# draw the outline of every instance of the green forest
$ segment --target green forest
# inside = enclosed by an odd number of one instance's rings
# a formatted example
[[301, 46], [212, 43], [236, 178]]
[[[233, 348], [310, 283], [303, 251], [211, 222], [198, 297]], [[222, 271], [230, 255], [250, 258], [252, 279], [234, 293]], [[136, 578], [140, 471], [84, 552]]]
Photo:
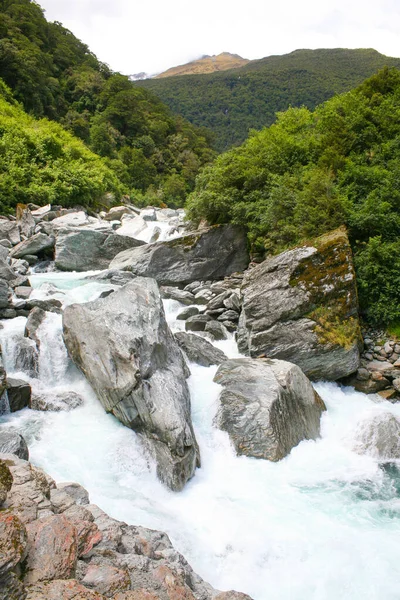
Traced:
[[253, 252], [261, 255], [276, 253], [343, 225], [348, 228], [355, 258], [361, 307], [369, 322], [390, 324], [400, 319], [400, 70], [385, 68], [353, 91], [330, 99], [312, 112], [306, 108], [292, 108], [278, 115], [276, 124], [252, 134], [243, 145], [219, 156], [213, 165], [205, 168], [197, 178], [196, 186], [187, 203], [188, 216], [196, 222], [205, 219], [211, 223], [246, 223]]
[[79, 138], [94, 152], [101, 156], [119, 180], [122, 187], [139, 203], [144, 203], [181, 205], [188, 192], [193, 188], [195, 177], [200, 167], [210, 161], [215, 153], [211, 150], [205, 133], [178, 116], [174, 116], [166, 106], [149, 91], [135, 87], [126, 76], [112, 72], [108, 66], [100, 62], [81, 41], [59, 23], [48, 23], [40, 6], [29, 0], [0, 0], [0, 76], [12, 91], [14, 98], [22, 104], [26, 112], [35, 117], [57, 121], [67, 130]]
[[197, 126], [208, 128], [214, 135], [214, 146], [219, 152], [241, 143], [246, 139], [251, 129], [260, 129], [275, 122], [275, 113], [293, 107], [305, 106], [311, 110], [337, 93], [342, 93], [350, 90], [385, 66], [400, 67], [400, 59], [387, 57], [372, 49], [320, 49], [316, 50], [297, 50], [284, 56], [272, 56], [255, 61], [237, 69], [211, 74], [178, 76], [140, 81], [136, 85], [153, 92], [177, 114], [181, 115]]

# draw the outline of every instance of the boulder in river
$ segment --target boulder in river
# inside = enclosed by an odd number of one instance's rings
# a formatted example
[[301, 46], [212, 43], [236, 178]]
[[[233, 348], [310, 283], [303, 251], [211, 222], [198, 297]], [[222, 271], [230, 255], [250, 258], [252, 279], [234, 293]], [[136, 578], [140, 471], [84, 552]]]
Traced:
[[23, 409], [24, 408], [28, 407], [31, 399], [31, 388], [30, 384], [23, 380], [11, 377], [7, 377], [7, 390], [10, 412], [15, 412]]
[[293, 249], [267, 259], [245, 275], [242, 287], [243, 306], [240, 317], [237, 338], [240, 351], [253, 357], [263, 355], [293, 362], [299, 366], [310, 379], [337, 380], [356, 371], [360, 363], [359, 347], [362, 342], [358, 318], [358, 306], [355, 276], [350, 245], [345, 230], [341, 228], [317, 239], [310, 244]]
[[85, 375], [105, 409], [126, 425], [137, 431], [145, 437], [156, 459], [160, 479], [174, 490], [179, 490], [194, 473], [195, 468], [199, 461], [199, 453], [192, 426], [190, 412], [190, 396], [186, 381], [187, 369], [181, 352], [166, 322], [161, 299], [157, 284], [153, 279], [139, 277], [109, 296], [89, 303], [70, 305], [64, 310], [63, 321], [64, 339], [69, 353], [74, 363]]
[[213, 365], [218, 365], [224, 362], [228, 359], [224, 352], [214, 346], [207, 340], [197, 335], [184, 332], [175, 332], [175, 337], [180, 347], [185, 353], [190, 361], [206, 367]]
[[64, 271], [82, 271], [106, 269], [113, 258], [121, 252], [145, 244], [141, 241], [127, 236], [116, 235], [112, 233], [105, 233], [89, 229], [61, 229], [58, 233], [56, 242], [55, 253], [55, 263], [57, 268]]
[[277, 461], [285, 457], [302, 440], [315, 439], [319, 436], [321, 412], [325, 410], [324, 403], [299, 367], [286, 361], [263, 359], [240, 358], [228, 360], [220, 366], [213, 380], [224, 387], [220, 395], [220, 405], [215, 420], [218, 427], [228, 432], [238, 454]]
[[171, 240], [158, 242], [119, 253], [110, 264], [110, 268], [130, 271], [135, 274], [142, 276], [155, 278], [160, 284], [167, 285], [187, 284], [195, 280], [214, 280], [222, 278], [236, 271], [242, 271], [247, 267], [249, 260], [246, 235], [242, 228], [230, 225], [221, 225], [202, 230]]
[[16, 430], [12, 430], [0, 429], [0, 453], [5, 454], [13, 454], [22, 459], [27, 460], [29, 459], [29, 453], [27, 445], [25, 439]]

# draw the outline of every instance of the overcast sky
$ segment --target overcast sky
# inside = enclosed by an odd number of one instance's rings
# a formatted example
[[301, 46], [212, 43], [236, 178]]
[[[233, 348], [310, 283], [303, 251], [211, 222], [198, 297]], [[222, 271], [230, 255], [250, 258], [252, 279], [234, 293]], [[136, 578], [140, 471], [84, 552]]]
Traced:
[[283, 54], [299, 48], [331, 48], [336, 47], [359, 48], [373, 48], [389, 56], [400, 57], [400, 0], [379, 0], [369, 2], [365, 0], [269, 0], [202, 0], [198, 2], [182, 0], [37, 0], [45, 10], [47, 19], [59, 21], [90, 47], [99, 59], [125, 74], [133, 74], [143, 71], [153, 74], [200, 57], [205, 54], [211, 55], [226, 51], [251, 59], [260, 58], [274, 54]]

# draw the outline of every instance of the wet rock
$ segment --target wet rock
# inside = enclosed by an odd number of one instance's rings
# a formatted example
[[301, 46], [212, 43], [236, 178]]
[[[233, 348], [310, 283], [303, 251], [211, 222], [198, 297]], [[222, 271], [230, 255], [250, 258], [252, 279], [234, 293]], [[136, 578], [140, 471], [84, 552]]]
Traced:
[[289, 361], [298, 365], [308, 377], [315, 379], [337, 380], [356, 371], [360, 364], [359, 347], [361, 336], [359, 326], [356, 284], [351, 251], [347, 236], [342, 228], [315, 240], [312, 245], [295, 248], [268, 259], [246, 273], [242, 287], [243, 304], [238, 329], [238, 343], [240, 351], [253, 357], [263, 354], [270, 357]]
[[27, 460], [29, 459], [29, 453], [27, 445], [24, 438], [20, 434], [13, 430], [0, 429], [0, 453], [5, 454], [13, 454], [22, 459]]
[[277, 461], [285, 457], [303, 439], [316, 439], [320, 432], [320, 418], [325, 406], [322, 400], [313, 388], [309, 380], [296, 365], [278, 360], [241, 358], [229, 360], [220, 366], [213, 380], [225, 387], [220, 395], [220, 407], [215, 419], [217, 426], [228, 432], [238, 454]]
[[18, 344], [16, 348], [14, 358], [15, 366], [15, 370], [25, 373], [30, 377], [37, 377], [38, 371], [38, 351], [35, 343], [31, 340], [27, 338], [18, 339]]
[[75, 409], [83, 405], [84, 401], [80, 395], [72, 391], [68, 391], [66, 392], [49, 392], [33, 393], [31, 399], [30, 408], [34, 410], [43, 411], [54, 411], [52, 412], [69, 411]]
[[82, 271], [107, 269], [110, 262], [114, 257], [123, 251], [143, 245], [145, 243], [130, 237], [101, 232], [88, 229], [79, 230], [69, 229], [63, 229], [58, 232], [55, 250], [55, 263], [57, 268], [64, 271]]
[[355, 441], [354, 450], [360, 454], [367, 454], [384, 461], [388, 461], [400, 458], [400, 420], [394, 415], [388, 412], [381, 412], [360, 423], [355, 434]]
[[183, 310], [177, 315], [177, 319], [180, 320], [185, 320], [192, 316], [199, 314], [199, 310], [196, 306], [191, 306]]
[[26, 255], [37, 255], [42, 254], [46, 251], [48, 253], [54, 249], [55, 242], [55, 238], [53, 236], [49, 236], [44, 233], [39, 233], [34, 235], [28, 239], [21, 242], [14, 247], [10, 252], [10, 256], [13, 258], [22, 258]]
[[181, 303], [186, 305], [190, 305], [194, 303], [194, 295], [187, 291], [181, 290], [178, 288], [170, 286], [164, 286], [159, 289], [163, 298], [175, 300]]
[[221, 323], [214, 320], [212, 320], [206, 323], [204, 331], [213, 337], [215, 341], [224, 340], [228, 339], [228, 332], [225, 326]]
[[245, 234], [242, 229], [229, 225], [217, 226], [172, 240], [153, 243], [139, 248], [122, 252], [111, 262], [110, 267], [130, 271], [138, 275], [155, 278], [161, 285], [187, 284], [194, 280], [218, 279], [237, 270], [242, 270], [247, 267], [248, 263], [247, 243]]
[[26, 323], [24, 332], [24, 336], [30, 339], [35, 342], [37, 348], [40, 348], [40, 340], [37, 335], [37, 331], [43, 322], [46, 317], [46, 311], [36, 305], [30, 312]]
[[26, 564], [24, 580], [26, 585], [42, 581], [57, 579], [67, 579], [74, 576], [77, 559], [77, 533], [75, 527], [71, 525], [64, 515], [55, 515], [39, 519], [27, 525], [28, 543], [27, 549], [28, 553]]
[[23, 409], [29, 406], [30, 401], [31, 397], [31, 386], [26, 381], [19, 379], [8, 377], [7, 380], [7, 391], [9, 404], [11, 412], [15, 412]]
[[64, 338], [69, 354], [76, 365], [85, 375], [107, 412], [112, 412], [122, 423], [138, 431], [147, 441], [148, 446], [156, 458], [159, 477], [172, 489], [180, 489], [193, 474], [198, 458], [198, 450], [190, 419], [190, 398], [186, 380], [186, 366], [180, 350], [167, 325], [157, 284], [154, 280], [147, 278], [137, 278], [110, 296], [90, 303], [69, 306], [65, 309], [63, 322]]
[[204, 331], [207, 323], [211, 321], [211, 317], [207, 315], [199, 314], [188, 318], [185, 323], [185, 329], [188, 331]]
[[206, 367], [213, 365], [218, 365], [229, 359], [227, 357], [220, 349], [214, 347], [210, 342], [203, 338], [194, 334], [190, 334], [183, 332], [175, 333], [175, 337], [180, 347], [185, 353], [190, 361]]

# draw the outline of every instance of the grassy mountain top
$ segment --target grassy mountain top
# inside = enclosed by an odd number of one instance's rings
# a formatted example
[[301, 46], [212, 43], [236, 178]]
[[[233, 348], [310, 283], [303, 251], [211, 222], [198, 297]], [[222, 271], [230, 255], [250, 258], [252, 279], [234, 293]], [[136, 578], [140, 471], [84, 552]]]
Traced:
[[204, 56], [197, 60], [171, 68], [155, 77], [155, 79], [192, 74], [200, 74], [211, 73], [221, 71], [225, 71], [231, 69], [235, 69], [243, 66], [250, 62], [248, 59], [245, 59], [235, 54], [231, 54], [227, 52], [224, 52], [218, 55], [208, 56]]
[[348, 91], [385, 66], [400, 68], [400, 58], [387, 57], [372, 49], [321, 49], [317, 50], [297, 50], [284, 56], [272, 56], [256, 61], [251, 61], [245, 66], [232, 70], [216, 73], [147, 80], [134, 84], [153, 92], [176, 113], [181, 115], [197, 126], [209, 128], [214, 134], [214, 143], [217, 150], [222, 151], [243, 142], [251, 129], [259, 129], [274, 122], [276, 112], [286, 110], [289, 106], [313, 108], [337, 93]]
[[212, 166], [205, 168], [197, 178], [196, 187], [187, 204], [189, 217], [196, 222], [206, 218], [212, 224], [229, 222], [246, 225], [254, 253], [275, 253], [344, 225], [348, 228], [355, 258], [360, 302], [366, 318], [373, 324], [387, 324], [400, 321], [400, 70], [385, 68], [353, 91], [334, 97], [311, 112], [306, 108], [293, 108], [279, 114], [275, 124], [251, 135], [243, 145], [220, 155]]

